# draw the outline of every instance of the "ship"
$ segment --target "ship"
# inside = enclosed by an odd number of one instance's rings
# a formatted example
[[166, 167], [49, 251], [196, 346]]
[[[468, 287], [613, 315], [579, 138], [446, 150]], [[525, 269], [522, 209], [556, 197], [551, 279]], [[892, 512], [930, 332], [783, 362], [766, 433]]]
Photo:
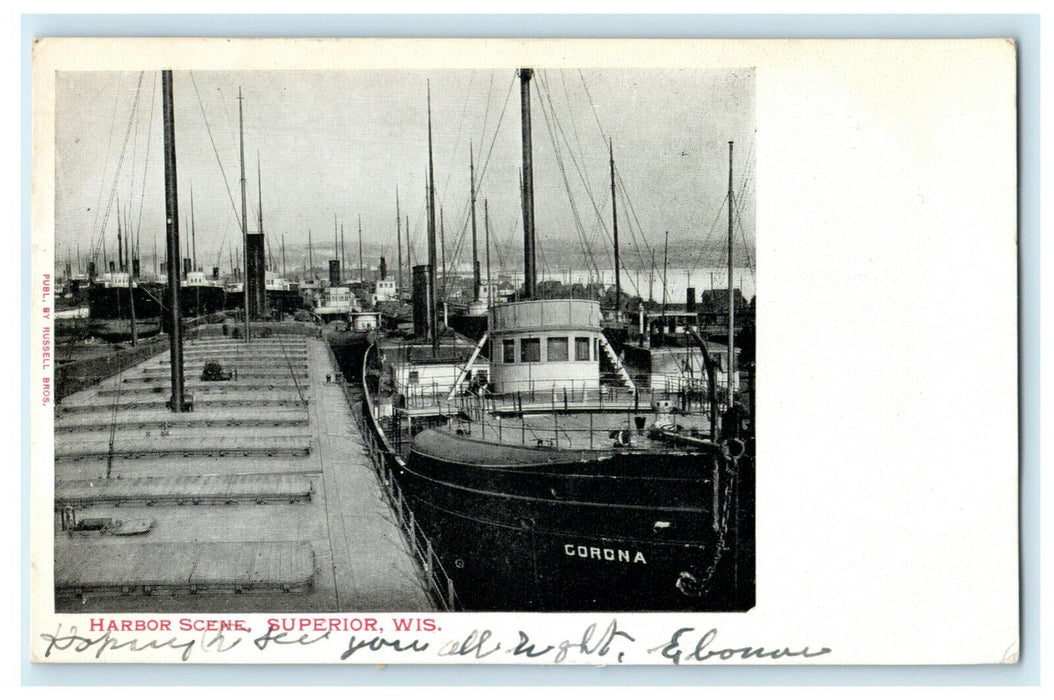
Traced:
[[369, 444], [386, 457], [384, 475], [397, 483], [451, 584], [459, 609], [481, 611], [745, 611], [754, 606], [754, 421], [730, 395], [719, 405], [715, 365], [704, 342], [697, 345], [706, 378], [699, 393], [683, 394], [637, 386], [604, 335], [600, 303], [587, 299], [539, 299], [535, 283], [532, 176], [530, 158], [530, 69], [519, 70], [524, 140], [523, 188], [525, 271], [521, 299], [489, 306], [486, 332], [475, 344], [440, 330], [435, 305], [434, 204], [429, 207], [429, 265], [414, 267], [416, 341], [390, 337], [379, 340], [365, 354], [362, 375], [363, 411]]

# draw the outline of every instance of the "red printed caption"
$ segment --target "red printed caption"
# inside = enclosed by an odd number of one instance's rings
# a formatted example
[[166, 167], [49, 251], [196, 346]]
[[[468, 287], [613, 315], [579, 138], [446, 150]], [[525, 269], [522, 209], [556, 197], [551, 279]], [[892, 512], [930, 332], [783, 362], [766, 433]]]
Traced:
[[41, 398], [43, 407], [49, 405], [52, 400], [52, 383], [49, 374], [52, 364], [52, 334], [50, 298], [52, 294], [52, 281], [51, 274], [44, 273], [42, 283], [41, 293], [42, 301], [42, 314], [45, 322], [41, 332], [41, 355], [43, 376], [42, 381], [42, 393]]

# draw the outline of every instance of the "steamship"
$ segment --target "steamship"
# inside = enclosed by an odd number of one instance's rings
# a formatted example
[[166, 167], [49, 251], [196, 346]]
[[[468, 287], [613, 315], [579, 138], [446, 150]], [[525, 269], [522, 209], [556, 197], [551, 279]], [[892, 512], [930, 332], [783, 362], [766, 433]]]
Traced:
[[[430, 264], [414, 267], [415, 339], [388, 336], [369, 348], [363, 366], [364, 418], [408, 504], [453, 587], [459, 607], [468, 611], [589, 611], [596, 610], [743, 611], [754, 606], [754, 458], [752, 421], [731, 399], [719, 406], [714, 367], [705, 343], [697, 344], [707, 380], [699, 395], [638, 388], [604, 335], [599, 302], [583, 299], [538, 299], [535, 293], [533, 206], [529, 140], [524, 147], [525, 286], [522, 300], [492, 305], [487, 312], [487, 331], [475, 344], [441, 330], [434, 301], [434, 244], [430, 243]], [[529, 139], [529, 68], [520, 71], [525, 139]], [[430, 208], [429, 237], [434, 238], [433, 212]]]

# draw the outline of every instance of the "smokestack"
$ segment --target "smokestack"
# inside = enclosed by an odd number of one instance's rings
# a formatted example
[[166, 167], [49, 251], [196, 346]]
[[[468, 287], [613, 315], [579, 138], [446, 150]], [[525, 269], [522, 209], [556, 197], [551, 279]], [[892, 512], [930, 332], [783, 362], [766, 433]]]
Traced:
[[384, 256], [381, 256], [379, 268], [380, 280], [387, 280], [387, 273], [386, 260]]
[[265, 267], [264, 234], [246, 234], [247, 251], [246, 260], [247, 260], [246, 281], [249, 293], [249, 319], [259, 319], [265, 311], [266, 304], [265, 289]]
[[331, 286], [340, 286], [341, 283], [340, 260], [333, 259], [328, 261], [329, 271], [329, 282]]
[[218, 267], [213, 267], [212, 270], [212, 277], [215, 281], [220, 279], [220, 268]]
[[534, 72], [529, 68], [524, 68], [519, 71], [521, 86], [521, 119], [523, 174], [523, 213], [524, 235], [524, 267], [525, 271], [524, 294], [525, 299], [533, 299], [536, 295], [535, 238], [532, 153], [531, 140], [530, 81]]
[[417, 265], [412, 268], [412, 301], [414, 332], [416, 337], [425, 338], [430, 336], [430, 328], [434, 306], [431, 293], [429, 265]]
[[696, 309], [696, 291], [694, 287], [688, 287], [686, 293], [686, 310], [693, 313]]

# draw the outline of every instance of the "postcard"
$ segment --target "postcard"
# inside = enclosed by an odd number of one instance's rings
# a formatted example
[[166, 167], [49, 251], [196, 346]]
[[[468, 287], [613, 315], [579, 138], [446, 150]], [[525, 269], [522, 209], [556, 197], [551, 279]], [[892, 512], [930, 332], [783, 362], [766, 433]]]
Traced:
[[899, 41], [111, 39], [43, 39], [34, 45], [31, 326], [32, 552], [31, 658], [37, 662], [698, 665], [733, 664], [1014, 664], [1019, 654], [1018, 531], [1016, 46], [1009, 40]]

